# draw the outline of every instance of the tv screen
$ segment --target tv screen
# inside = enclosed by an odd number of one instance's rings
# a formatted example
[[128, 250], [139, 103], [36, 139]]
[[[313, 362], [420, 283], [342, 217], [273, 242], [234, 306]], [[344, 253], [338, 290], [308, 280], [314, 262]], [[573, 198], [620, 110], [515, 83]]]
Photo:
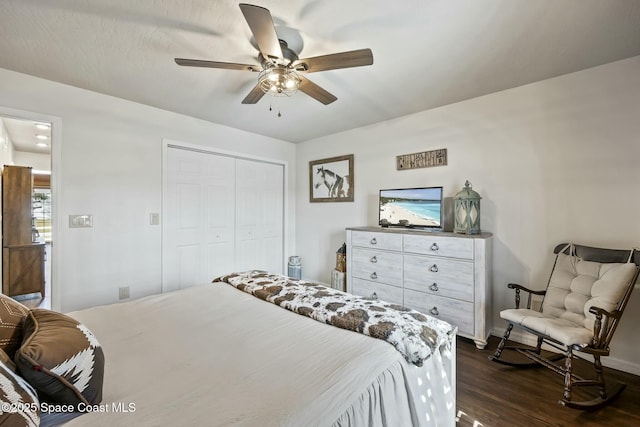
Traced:
[[379, 199], [379, 225], [384, 226], [397, 226], [427, 228], [442, 228], [442, 199], [443, 187], [424, 187], [422, 188], [392, 189], [380, 190]]

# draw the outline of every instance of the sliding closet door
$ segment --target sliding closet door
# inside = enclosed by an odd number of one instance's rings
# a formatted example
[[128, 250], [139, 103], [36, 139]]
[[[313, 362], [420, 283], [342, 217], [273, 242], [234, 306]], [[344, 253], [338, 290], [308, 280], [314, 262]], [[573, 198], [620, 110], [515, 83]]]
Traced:
[[284, 169], [282, 165], [238, 159], [236, 163], [236, 265], [238, 270], [257, 269], [265, 270], [274, 273], [283, 273], [283, 229]]
[[213, 277], [237, 271], [259, 269], [282, 274], [284, 261], [284, 234], [283, 230], [284, 210], [284, 165], [250, 160], [169, 146], [167, 152], [163, 254], [163, 292], [210, 282]]
[[163, 292], [179, 289], [209, 282], [217, 275], [228, 273], [230, 266], [234, 266], [235, 238], [235, 158], [169, 147], [167, 151], [167, 175], [165, 233], [163, 264]]

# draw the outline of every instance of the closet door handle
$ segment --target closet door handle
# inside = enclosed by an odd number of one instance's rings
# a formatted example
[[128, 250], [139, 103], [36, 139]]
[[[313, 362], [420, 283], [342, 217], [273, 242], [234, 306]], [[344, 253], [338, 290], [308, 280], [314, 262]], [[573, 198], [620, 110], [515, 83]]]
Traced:
[[439, 272], [438, 271], [438, 268], [436, 264], [433, 264], [430, 268], [429, 266], [429, 271], [435, 273]]
[[371, 263], [377, 263], [378, 261], [376, 256], [373, 256], [370, 260]]
[[375, 245], [377, 244], [377, 240], [375, 237], [371, 239], [370, 242], [371, 245]]
[[439, 289], [437, 285], [438, 284], [434, 282], [433, 284], [429, 286], [429, 289], [434, 292], [437, 292]]
[[436, 306], [435, 306], [429, 310], [430, 314], [434, 316], [438, 316], [439, 314], [439, 312]]
[[438, 247], [437, 243], [433, 243], [430, 248], [432, 250], [430, 251], [437, 252], [439, 249], [439, 245]]
[[371, 273], [370, 278], [372, 279], [376, 279], [378, 278], [376, 272], [372, 272], [374, 273]]

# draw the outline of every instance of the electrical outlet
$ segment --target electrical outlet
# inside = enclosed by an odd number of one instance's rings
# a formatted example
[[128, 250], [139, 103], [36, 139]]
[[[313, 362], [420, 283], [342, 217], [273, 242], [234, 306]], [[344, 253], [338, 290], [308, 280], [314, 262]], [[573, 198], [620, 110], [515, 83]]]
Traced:
[[120, 300], [127, 299], [130, 297], [130, 290], [129, 286], [125, 286], [127, 287], [120, 287], [119, 290], [119, 298]]

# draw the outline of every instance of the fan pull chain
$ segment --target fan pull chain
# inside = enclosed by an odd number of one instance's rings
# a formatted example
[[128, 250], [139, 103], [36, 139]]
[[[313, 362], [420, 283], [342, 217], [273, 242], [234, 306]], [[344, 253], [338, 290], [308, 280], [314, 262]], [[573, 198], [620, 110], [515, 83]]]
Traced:
[[[282, 110], [278, 109], [277, 117], [282, 117], [281, 111]], [[273, 111], [272, 104], [269, 105], [269, 110], [270, 112]]]

